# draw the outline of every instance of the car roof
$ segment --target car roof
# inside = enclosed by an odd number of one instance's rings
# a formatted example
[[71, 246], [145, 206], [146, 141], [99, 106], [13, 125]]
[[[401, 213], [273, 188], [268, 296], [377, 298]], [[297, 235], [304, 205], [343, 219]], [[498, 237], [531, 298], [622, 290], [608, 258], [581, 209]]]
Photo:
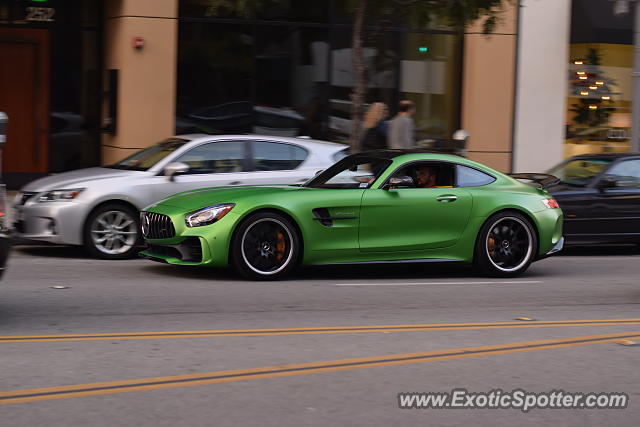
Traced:
[[640, 157], [640, 152], [616, 152], [614, 153], [605, 153], [583, 154], [574, 156], [566, 160], [568, 161], [576, 159], [578, 160], [583, 159], [603, 159], [616, 160], [621, 158], [632, 157]]
[[178, 135], [174, 137], [190, 141], [195, 141], [202, 142], [233, 139], [244, 140], [263, 140], [274, 141], [297, 144], [309, 148], [333, 148], [338, 151], [349, 147], [347, 145], [333, 142], [312, 139], [305, 137], [288, 137], [273, 135], [243, 134], [216, 135], [202, 134], [187, 134], [183, 135]]
[[463, 158], [456, 155], [443, 153], [439, 151], [432, 150], [424, 148], [416, 148], [414, 149], [382, 149], [365, 151], [355, 154], [355, 156], [361, 155], [360, 156], [384, 159], [393, 159], [401, 156], [405, 156], [417, 154], [428, 154], [434, 159], [441, 159], [460, 160]]

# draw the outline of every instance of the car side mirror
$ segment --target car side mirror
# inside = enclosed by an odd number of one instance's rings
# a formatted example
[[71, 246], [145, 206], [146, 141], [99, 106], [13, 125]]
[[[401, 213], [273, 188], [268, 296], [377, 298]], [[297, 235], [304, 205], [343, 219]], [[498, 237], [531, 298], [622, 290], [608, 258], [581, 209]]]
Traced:
[[614, 188], [617, 186], [617, 181], [615, 178], [607, 177], [606, 178], [602, 178], [597, 184], [597, 189], [602, 190]]
[[187, 164], [180, 162], [172, 162], [167, 165], [163, 170], [164, 174], [168, 179], [170, 181], [174, 181], [176, 175], [183, 174], [189, 171], [189, 167]]
[[323, 172], [324, 171], [322, 168], [321, 170], [317, 170], [315, 173], [315, 177], [316, 176]]
[[414, 187], [415, 185], [414, 181], [411, 177], [407, 176], [400, 176], [398, 177], [391, 177], [386, 188], [387, 189], [388, 189], [392, 187]]

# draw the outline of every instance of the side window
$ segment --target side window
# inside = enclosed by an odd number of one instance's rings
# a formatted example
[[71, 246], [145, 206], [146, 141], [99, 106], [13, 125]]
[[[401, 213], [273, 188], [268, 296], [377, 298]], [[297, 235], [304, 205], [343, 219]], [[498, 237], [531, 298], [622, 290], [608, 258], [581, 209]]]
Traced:
[[222, 141], [204, 144], [194, 148], [176, 159], [175, 161], [184, 163], [189, 166], [188, 174], [222, 173], [237, 172], [243, 171], [244, 151], [244, 141]]
[[420, 162], [416, 163], [412, 163], [396, 171], [393, 176], [398, 178], [407, 177], [411, 178], [413, 185], [409, 188], [451, 188], [454, 184], [454, 168], [451, 164], [434, 162]]
[[627, 160], [612, 166], [606, 173], [604, 177], [607, 178], [614, 178], [617, 182], [616, 187], [633, 188], [640, 188], [640, 160]]
[[345, 157], [349, 154], [347, 148], [344, 149], [333, 154], [333, 156], [332, 156], [334, 161], [337, 162]]
[[485, 173], [475, 169], [466, 166], [460, 165], [456, 165], [457, 175], [457, 187], [474, 187], [483, 186], [491, 183], [495, 181], [495, 178]]
[[308, 156], [308, 152], [303, 148], [291, 144], [261, 141], [252, 141], [253, 151], [253, 156], [254, 170], [259, 171], [288, 170], [296, 169]]

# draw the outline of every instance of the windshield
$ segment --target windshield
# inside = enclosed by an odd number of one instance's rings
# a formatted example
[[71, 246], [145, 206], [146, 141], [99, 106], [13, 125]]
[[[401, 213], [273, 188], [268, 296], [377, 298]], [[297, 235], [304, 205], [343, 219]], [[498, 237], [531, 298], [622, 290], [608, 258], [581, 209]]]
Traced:
[[188, 140], [177, 138], [170, 138], [164, 140], [157, 144], [139, 151], [132, 155], [112, 165], [105, 167], [126, 170], [145, 171], [150, 168], [173, 152], [181, 147], [188, 142]]
[[592, 178], [600, 173], [611, 163], [610, 159], [593, 158], [589, 159], [577, 159], [566, 162], [548, 171], [548, 173], [557, 177], [563, 182], [561, 183], [578, 186], [586, 186], [591, 182]]
[[368, 156], [358, 155], [354, 155], [344, 158], [303, 185], [304, 187], [342, 189], [369, 188], [374, 181], [378, 178], [391, 162], [390, 160]]

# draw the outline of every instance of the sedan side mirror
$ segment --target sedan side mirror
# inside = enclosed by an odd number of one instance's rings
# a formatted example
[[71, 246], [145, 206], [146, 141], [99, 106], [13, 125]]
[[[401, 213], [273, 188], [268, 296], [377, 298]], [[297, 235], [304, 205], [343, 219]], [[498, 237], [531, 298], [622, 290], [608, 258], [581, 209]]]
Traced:
[[187, 164], [180, 162], [172, 162], [167, 165], [163, 170], [164, 174], [168, 179], [170, 181], [174, 181], [175, 175], [183, 174], [189, 171], [189, 167]]
[[600, 190], [615, 188], [617, 185], [617, 181], [615, 178], [609, 177], [605, 177], [600, 180], [597, 184], [597, 188]]
[[414, 181], [411, 177], [407, 176], [400, 176], [396, 177], [391, 177], [387, 186], [386, 185], [386, 189], [388, 189], [392, 187], [414, 187], [415, 185]]

